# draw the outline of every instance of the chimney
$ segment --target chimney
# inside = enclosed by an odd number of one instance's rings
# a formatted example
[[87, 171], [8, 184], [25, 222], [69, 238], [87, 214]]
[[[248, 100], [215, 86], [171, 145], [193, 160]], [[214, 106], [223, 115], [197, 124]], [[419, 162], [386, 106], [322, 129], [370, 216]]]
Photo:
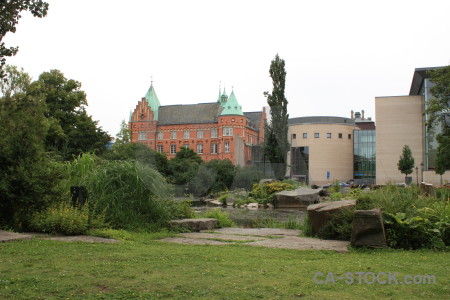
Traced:
[[355, 111], [351, 110], [351, 118], [353, 121], [354, 117], [354, 112]]
[[364, 110], [361, 111], [362, 115], [361, 119], [364, 120]]

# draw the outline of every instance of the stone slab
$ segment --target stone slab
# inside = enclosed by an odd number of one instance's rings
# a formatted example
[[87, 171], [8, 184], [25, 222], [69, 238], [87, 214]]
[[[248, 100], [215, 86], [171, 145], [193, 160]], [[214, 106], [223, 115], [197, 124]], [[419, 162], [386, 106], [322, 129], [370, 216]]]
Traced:
[[230, 244], [229, 242], [225, 242], [212, 240], [204, 239], [187, 238], [181, 237], [169, 237], [171, 238], [167, 238], [159, 240], [160, 241], [174, 243], [183, 244], [202, 245], [225, 245]]
[[58, 241], [71, 242], [77, 242], [98, 243], [119, 243], [119, 240], [90, 236], [79, 235], [77, 236], [63, 236], [47, 237], [43, 237], [42, 239]]
[[296, 250], [329, 250], [344, 253], [348, 252], [347, 248], [350, 244], [350, 242], [344, 241], [327, 240], [323, 240], [312, 238], [296, 237], [292, 236], [288, 236], [280, 239], [270, 239], [259, 241], [247, 243], [244, 245], [255, 246], [259, 246], [271, 248], [298, 249]]
[[254, 241], [263, 240], [266, 238], [252, 236], [244, 235], [221, 234], [219, 234], [201, 232], [195, 233], [186, 233], [180, 234], [180, 236], [190, 238], [211, 239], [218, 239], [232, 241]]
[[170, 223], [173, 226], [177, 226], [186, 228], [192, 231], [211, 230], [215, 227], [216, 227], [218, 221], [216, 219], [212, 218], [196, 218], [192, 219], [171, 220]]
[[216, 229], [213, 231], [218, 232], [219, 232], [223, 234], [237, 234], [243, 235], [266, 236], [298, 236], [301, 232], [300, 230], [286, 229], [264, 228], [219, 228], [221, 229]]

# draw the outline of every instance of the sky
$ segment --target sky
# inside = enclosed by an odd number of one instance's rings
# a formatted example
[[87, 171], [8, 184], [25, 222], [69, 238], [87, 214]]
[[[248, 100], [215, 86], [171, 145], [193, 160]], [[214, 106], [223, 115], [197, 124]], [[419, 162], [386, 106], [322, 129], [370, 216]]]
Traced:
[[87, 111], [107, 131], [113, 136], [119, 131], [121, 120], [128, 121], [129, 113], [145, 95], [152, 81], [161, 105], [192, 104], [216, 101], [220, 86], [225, 87], [228, 94], [233, 90], [244, 111], [259, 111], [268, 104], [263, 93], [272, 90], [272, 83], [269, 73], [270, 64], [277, 54], [285, 60], [288, 112], [290, 117], [313, 116], [333, 116], [350, 117], [350, 111], [365, 111], [365, 116], [375, 118], [375, 97], [405, 95], [409, 94], [414, 68], [450, 65], [450, 0], [409, 1], [397, 0], [358, 1], [248, 0], [207, 1], [191, 0], [127, 0], [46, 0], [50, 5], [47, 17], [41, 19], [32, 17], [28, 12], [23, 13], [15, 33], [8, 33], [4, 39], [7, 46], [19, 46], [19, 53], [6, 63], [21, 67], [35, 79], [43, 72], [55, 69], [62, 71], [67, 78], [79, 81], [87, 95], [88, 104]]

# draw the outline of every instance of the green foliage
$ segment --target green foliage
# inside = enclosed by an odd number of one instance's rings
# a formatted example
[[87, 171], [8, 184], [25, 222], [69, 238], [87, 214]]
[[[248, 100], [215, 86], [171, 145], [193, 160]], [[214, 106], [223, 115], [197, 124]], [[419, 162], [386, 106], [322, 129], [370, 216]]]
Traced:
[[72, 185], [86, 186], [89, 194], [89, 199], [95, 203], [96, 212], [105, 212], [106, 220], [115, 228], [137, 228], [146, 226], [151, 223], [163, 223], [172, 218], [173, 201], [167, 199], [170, 187], [158, 171], [139, 162], [123, 161], [101, 161], [93, 155], [85, 154], [67, 164], [66, 171], [70, 179], [67, 183], [67, 188]]
[[56, 165], [49, 160], [45, 153], [44, 142], [48, 127], [48, 122], [44, 115], [45, 105], [42, 100], [19, 92], [9, 97], [0, 98], [0, 224], [24, 229], [28, 226], [30, 218], [35, 212], [45, 209], [52, 202], [61, 198], [61, 191], [58, 184], [61, 176]]
[[339, 192], [334, 192], [330, 194], [330, 197], [332, 201], [337, 201], [342, 199], [343, 198], [343, 194]]
[[442, 175], [447, 171], [445, 170], [450, 170], [450, 129], [449, 127], [445, 125], [443, 130], [442, 133], [437, 135], [436, 139], [439, 144], [437, 149], [436, 166], [435, 173], [441, 175], [441, 185], [442, 183]]
[[349, 197], [352, 199], [356, 199], [363, 194], [363, 191], [359, 188], [354, 188], [354, 190], [353, 188], [349, 194]]
[[171, 207], [171, 219], [176, 219], [193, 218], [195, 217], [195, 213], [193, 209], [192, 208], [192, 200], [182, 200], [174, 202], [176, 201], [171, 202], [172, 206]]
[[296, 188], [293, 184], [276, 181], [277, 182], [258, 184], [254, 184], [249, 194], [251, 196], [259, 203], [262, 204], [272, 203], [274, 201], [275, 193], [285, 190], [293, 190]]
[[3, 80], [0, 80], [0, 90], [3, 97], [10, 97], [17, 93], [22, 93], [26, 92], [26, 91], [29, 86], [31, 82], [31, 76], [25, 72], [23, 68], [19, 69], [15, 66], [7, 65], [4, 71], [6, 76]]
[[214, 209], [203, 212], [199, 217], [202, 218], [213, 218], [218, 220], [218, 225], [216, 225], [220, 228], [225, 227], [236, 227], [236, 224], [229, 218], [229, 214], [219, 209]]
[[429, 129], [436, 126], [441, 122], [442, 118], [442, 113], [449, 113], [450, 89], [450, 66], [446, 66], [441, 68], [429, 71], [428, 73], [431, 82], [435, 84], [431, 89], [431, 92], [434, 98], [429, 99], [425, 113], [428, 117], [427, 125]]
[[[0, 41], [2, 41], [5, 36], [8, 32], [14, 33], [17, 25], [21, 16], [21, 11], [30, 11], [33, 16], [41, 18], [46, 16], [49, 4], [40, 0], [9, 0], [9, 1], [0, 1]], [[6, 47], [3, 41], [0, 44], [0, 80], [2, 80], [6, 75], [4, 68], [6, 57], [14, 56], [18, 51], [18, 47]]]
[[354, 208], [345, 208], [340, 210], [336, 213], [331, 215], [329, 221], [322, 227], [319, 229], [318, 236], [323, 239], [342, 240], [348, 241], [351, 239], [352, 225], [353, 218]]
[[407, 218], [405, 213], [400, 213], [394, 214], [384, 213], [384, 221], [387, 241], [389, 246], [393, 248], [411, 249], [432, 248], [440, 249], [445, 247], [439, 230], [435, 228], [430, 220], [418, 216]]
[[205, 167], [213, 171], [216, 175], [215, 180], [210, 189], [207, 193], [214, 193], [230, 189], [232, 186], [236, 172], [236, 168], [233, 164], [229, 159], [219, 160], [215, 159], [205, 163]]
[[335, 180], [330, 188], [330, 191], [333, 193], [339, 193], [341, 189], [341, 188], [340, 184], [338, 180]]
[[84, 153], [95, 151], [100, 153], [106, 150], [106, 145], [110, 140], [110, 136], [98, 126], [98, 121], [93, 121], [86, 111], [87, 102], [85, 92], [81, 90], [81, 83], [71, 79], [66, 79], [63, 73], [58, 70], [50, 70], [52, 71], [42, 73], [37, 81], [33, 82], [28, 89], [27, 93], [36, 97], [44, 97], [47, 109], [46, 113], [50, 126], [46, 138], [46, 149], [63, 158], [69, 160], [74, 156]]
[[110, 150], [106, 151], [101, 157], [107, 160], [124, 160], [129, 161], [140, 162], [140, 163], [157, 169], [162, 175], [166, 176], [170, 173], [169, 168], [169, 162], [165, 154], [157, 152], [151, 149], [147, 146], [143, 144], [137, 143], [115, 143]]
[[115, 144], [123, 144], [130, 143], [131, 141], [131, 132], [129, 128], [127, 122], [126, 124], [125, 120], [122, 120], [120, 127], [120, 131], [117, 133], [116, 137]]
[[247, 190], [249, 190], [252, 188], [253, 184], [257, 183], [262, 179], [263, 175], [261, 171], [254, 165], [251, 165], [242, 167], [238, 166], [236, 170], [236, 174], [232, 186], [234, 188], [243, 188]]
[[89, 228], [93, 227], [92, 224], [99, 225], [104, 228], [104, 216], [90, 213], [89, 208], [90, 203], [87, 203], [81, 207], [74, 206], [63, 200], [62, 202], [54, 204], [43, 211], [35, 214], [32, 218], [30, 228], [35, 231], [53, 234], [78, 235], [85, 234]]
[[199, 167], [203, 162], [199, 155], [195, 153], [192, 149], [182, 147], [175, 157], [169, 161], [169, 171], [170, 175], [168, 177], [169, 182], [178, 185], [184, 186], [193, 179], [196, 175], [198, 171]]
[[266, 128], [264, 154], [271, 163], [276, 177], [278, 179], [283, 179], [285, 175], [287, 163], [287, 153], [290, 146], [288, 140], [288, 120], [289, 116], [287, 112], [287, 108], [288, 102], [285, 97], [285, 80], [286, 76], [285, 65], [285, 61], [278, 56], [278, 53], [273, 61], [272, 59], [269, 71], [273, 84], [272, 93], [264, 92], [264, 94], [270, 107], [270, 113], [272, 117], [271, 124], [267, 124]]
[[414, 164], [414, 158], [412, 157], [412, 153], [410, 148], [407, 144], [403, 146], [402, 154], [397, 165], [399, 170], [401, 171], [401, 173], [405, 174], [405, 184], [407, 175], [412, 173], [413, 172]]

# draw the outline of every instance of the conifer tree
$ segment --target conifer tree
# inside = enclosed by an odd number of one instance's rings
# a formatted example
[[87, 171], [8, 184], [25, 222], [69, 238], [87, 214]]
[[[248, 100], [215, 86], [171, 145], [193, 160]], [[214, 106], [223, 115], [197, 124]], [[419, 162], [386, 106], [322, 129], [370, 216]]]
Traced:
[[413, 172], [414, 164], [414, 158], [412, 157], [412, 153], [410, 148], [407, 144], [403, 146], [402, 154], [397, 165], [402, 174], [405, 174], [405, 182], [406, 184], [406, 179], [408, 174], [410, 174]]

